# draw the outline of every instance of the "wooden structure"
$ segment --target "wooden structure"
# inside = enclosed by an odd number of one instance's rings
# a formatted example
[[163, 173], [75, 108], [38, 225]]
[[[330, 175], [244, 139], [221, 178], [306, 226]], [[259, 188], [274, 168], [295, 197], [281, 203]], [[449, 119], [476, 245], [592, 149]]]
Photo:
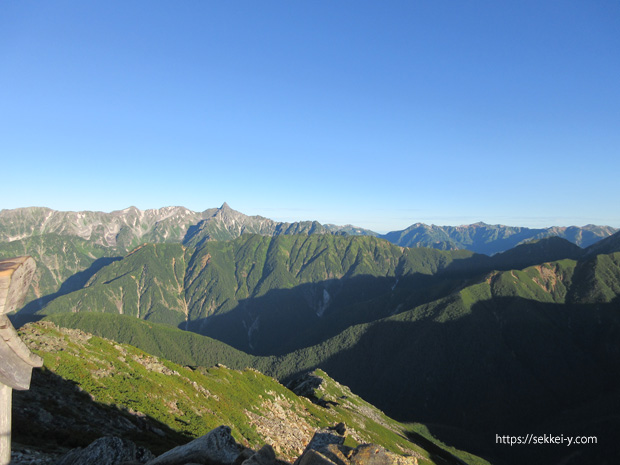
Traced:
[[40, 367], [43, 363], [40, 357], [30, 352], [26, 345], [21, 341], [6, 314], [18, 308], [23, 301], [33, 276], [36, 265], [33, 259], [28, 256], [0, 260], [0, 465], [6, 465], [10, 463], [11, 453], [11, 425], [12, 389], [23, 390], [29, 389], [31, 376], [33, 367]]

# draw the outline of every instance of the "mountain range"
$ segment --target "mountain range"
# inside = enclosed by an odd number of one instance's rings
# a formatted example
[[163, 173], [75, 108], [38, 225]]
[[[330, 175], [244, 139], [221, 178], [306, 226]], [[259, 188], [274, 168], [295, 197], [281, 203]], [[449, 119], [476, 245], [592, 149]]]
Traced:
[[[620, 454], [612, 437], [620, 431], [618, 395], [620, 387], [620, 233], [610, 227], [550, 228], [543, 230], [479, 224], [457, 227], [414, 225], [407, 230], [381, 235], [350, 226], [322, 225], [316, 222], [280, 223], [260, 217], [249, 217], [224, 206], [197, 214], [179, 207], [141, 212], [134, 208], [108, 214], [93, 212], [68, 213], [44, 209], [3, 210], [0, 214], [0, 257], [30, 254], [40, 264], [24, 308], [11, 318], [17, 324], [41, 318], [118, 341], [185, 365], [209, 366], [219, 362], [238, 369], [251, 366], [286, 383], [314, 369], [322, 369], [394, 418], [406, 423], [423, 421], [436, 437], [501, 464], [534, 463], [598, 463]], [[516, 449], [494, 443], [495, 434], [514, 432], [598, 435], [601, 445], [570, 450], [526, 447]]]
[[179, 242], [189, 246], [199, 245], [208, 240], [230, 240], [246, 233], [274, 236], [285, 234], [339, 234], [376, 236], [403, 247], [428, 247], [448, 250], [465, 249], [490, 255], [507, 250], [526, 241], [554, 236], [562, 237], [582, 247], [586, 247], [617, 232], [616, 228], [594, 225], [562, 227], [532, 228], [485, 224], [481, 222], [462, 226], [440, 226], [417, 223], [401, 231], [394, 231], [383, 235], [369, 230], [350, 225], [340, 226], [329, 224], [323, 225], [316, 221], [304, 221], [291, 223], [279, 222], [260, 216], [248, 216], [232, 209], [225, 203], [219, 208], [211, 208], [201, 212], [194, 212], [184, 207], [167, 207], [142, 211], [134, 207], [108, 213], [87, 211], [77, 212], [65, 212], [39, 207], [31, 207], [12, 210], [0, 210], [0, 241], [9, 242], [43, 234], [53, 233], [64, 236], [76, 236], [94, 243], [127, 251], [143, 243]]

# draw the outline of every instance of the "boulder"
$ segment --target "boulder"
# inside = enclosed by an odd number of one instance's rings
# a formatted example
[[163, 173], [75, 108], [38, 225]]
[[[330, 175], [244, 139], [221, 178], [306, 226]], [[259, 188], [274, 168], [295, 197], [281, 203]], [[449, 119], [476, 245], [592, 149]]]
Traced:
[[139, 447], [131, 441], [122, 438], [111, 436], [98, 439], [85, 448], [81, 448], [75, 449], [62, 456], [56, 465], [115, 465], [119, 463], [126, 462], [144, 464], [155, 457], [149, 450]]
[[289, 389], [297, 395], [312, 399], [315, 398], [315, 391], [320, 387], [323, 382], [323, 379], [312, 372], [308, 372], [290, 381], [286, 386]]
[[194, 463], [204, 465], [232, 465], [244, 448], [236, 442], [232, 436], [230, 427], [226, 426], [220, 426], [205, 435], [190, 442], [184, 445], [176, 447], [152, 460], [148, 462], [148, 465], [185, 465], [189, 463]]
[[[339, 425], [335, 427], [317, 430], [304, 451], [313, 450], [321, 452], [330, 444], [338, 445], [342, 445], [345, 440], [346, 429], [343, 424], [341, 428]], [[339, 434], [340, 431], [344, 434]]]
[[329, 446], [342, 446], [344, 442], [345, 438], [344, 434], [339, 434], [339, 431], [346, 432], [344, 425], [335, 427], [317, 430], [300, 457], [296, 460], [294, 465], [325, 465], [334, 463], [328, 456], [328, 452]]
[[299, 457], [295, 463], [295, 465], [340, 465], [331, 460], [321, 453], [315, 450], [310, 449], [306, 451]]
[[268, 445], [264, 445], [259, 451], [254, 454], [249, 458], [242, 463], [242, 465], [276, 465], [276, 456], [272, 446]]

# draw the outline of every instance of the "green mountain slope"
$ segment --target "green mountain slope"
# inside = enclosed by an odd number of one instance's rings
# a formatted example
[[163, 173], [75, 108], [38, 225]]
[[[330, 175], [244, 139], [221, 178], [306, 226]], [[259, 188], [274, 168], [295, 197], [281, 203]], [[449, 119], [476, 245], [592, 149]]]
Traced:
[[119, 313], [168, 324], [177, 325], [186, 320], [187, 312], [183, 295], [183, 281], [186, 265], [185, 248], [179, 244], [147, 244], [137, 248], [123, 259], [104, 268], [92, 277], [84, 289], [55, 300], [44, 311], [53, 311], [59, 308], [64, 312], [94, 311]]
[[[438, 425], [435, 431], [444, 434], [457, 444], [474, 444], [455, 428], [480, 432], [482, 438], [498, 431], [558, 432], [568, 434], [598, 434], [601, 441], [607, 441], [601, 448], [608, 457], [615, 453], [613, 435], [620, 433], [619, 410], [595, 410], [575, 423], [563, 419], [562, 414], [614, 393], [620, 382], [620, 356], [618, 350], [620, 335], [620, 271], [617, 253], [578, 262], [566, 260], [519, 270], [492, 273], [479, 283], [465, 287], [458, 293], [389, 318], [350, 328], [338, 336], [319, 345], [290, 354], [285, 363], [290, 367], [320, 366], [396, 417], [406, 419], [408, 415]], [[513, 459], [507, 448], [482, 442], [476, 451], [495, 449], [494, 453], [509, 463], [524, 463]], [[531, 463], [548, 463], [534, 447], [518, 455]], [[572, 450], [582, 460], [588, 449]], [[547, 451], [556, 462], [563, 454]], [[364, 366], [363, 375], [352, 367]]]
[[257, 357], [237, 350], [217, 340], [190, 332], [171, 327], [167, 325], [143, 320], [130, 316], [111, 313], [101, 313], [82, 312], [78, 313], [55, 314], [45, 317], [42, 321], [49, 321], [61, 327], [78, 329], [94, 335], [134, 346], [153, 355], [171, 360], [179, 364], [193, 366], [212, 366], [218, 363], [224, 363], [231, 368], [240, 369], [250, 366], [259, 369], [263, 372], [269, 373], [275, 359], [268, 357]]
[[491, 262], [494, 269], [501, 270], [520, 269], [537, 264], [565, 259], [569, 259], [576, 260], [584, 256], [585, 250], [569, 241], [560, 237], [553, 236], [540, 239], [535, 239], [519, 245], [509, 250], [497, 254], [492, 257]]
[[[21, 332], [22, 339], [37, 353], [44, 358], [45, 370], [74, 383], [96, 403], [127, 410], [132, 416], [141, 416], [166, 427], [159, 432], [163, 437], [170, 438], [166, 431], [177, 432], [184, 437], [197, 437], [222, 424], [229, 425], [236, 439], [246, 446], [256, 448], [267, 442], [273, 445], [281, 459], [290, 460], [298, 456], [317, 429], [344, 422], [347, 426], [349, 444], [376, 443], [400, 454], [414, 455], [420, 464], [447, 463], [434, 461], [434, 453], [405, 438], [409, 428], [391, 419], [322, 372], [317, 371], [312, 376], [320, 382], [311, 394], [330, 404], [322, 407], [294, 394], [276, 381], [253, 369], [233, 370], [222, 366], [193, 369], [154, 357], [129, 345], [122, 345], [78, 331], [59, 329], [50, 323], [37, 323], [24, 327]], [[29, 407], [38, 414], [53, 426], [54, 414], [67, 415], [67, 409], [58, 404]], [[444, 446], [429, 438], [449, 456], [456, 454], [469, 463], [486, 463], [482, 459], [455, 450], [445, 451]], [[52, 433], [38, 426], [43, 435]]]
[[[467, 444], [478, 453], [490, 452], [507, 463], [551, 463], [562, 458], [561, 450], [524, 448], [516, 455], [489, 440], [496, 433], [518, 431], [545, 434], [549, 433], [597, 435], [604, 444], [596, 451], [604, 456], [612, 453], [613, 435], [620, 432], [620, 410], [598, 407], [588, 416], [586, 406], [600, 403], [597, 399], [612, 398], [620, 382], [620, 357], [617, 342], [620, 338], [620, 252], [575, 260], [565, 259], [516, 270], [490, 272], [472, 283], [466, 282], [449, 295], [374, 321], [349, 327], [337, 335], [318, 344], [276, 357], [255, 358], [247, 361], [282, 380], [293, 378], [300, 373], [320, 366], [391, 415], [404, 421], [417, 420], [432, 424], [431, 430], [461, 447]], [[179, 331], [175, 339], [179, 352], [192, 352]], [[571, 449], [576, 460], [588, 452], [586, 448]]]
[[465, 251], [446, 252], [430, 249], [403, 249], [377, 238], [325, 235], [287, 235], [272, 237], [245, 235], [231, 241], [208, 241], [197, 249], [183, 247], [179, 244], [150, 244], [138, 248], [123, 259], [104, 268], [94, 275], [83, 289], [57, 298], [41, 310], [40, 314], [92, 311], [124, 314], [176, 326], [214, 337], [245, 350], [253, 350], [257, 353], [283, 353], [324, 339], [351, 325], [384, 317], [417, 303], [433, 300], [458, 284], [463, 273], [470, 273], [488, 262], [488, 258]]
[[442, 251], [424, 248], [403, 249], [378, 238], [325, 235], [286, 235], [278, 236], [244, 235], [232, 241], [208, 241], [197, 249], [184, 247], [179, 244], [150, 244], [139, 247], [122, 260], [107, 266], [94, 275], [83, 289], [55, 299], [38, 313], [45, 315], [72, 312], [100, 312], [125, 314], [186, 329], [216, 338], [242, 350], [260, 354], [282, 354], [326, 340], [352, 325], [371, 322], [446, 296], [466, 285], [468, 280], [494, 269], [511, 269], [560, 258], [580, 256], [583, 250], [560, 238], [550, 238], [527, 244], [491, 258], [466, 251]]

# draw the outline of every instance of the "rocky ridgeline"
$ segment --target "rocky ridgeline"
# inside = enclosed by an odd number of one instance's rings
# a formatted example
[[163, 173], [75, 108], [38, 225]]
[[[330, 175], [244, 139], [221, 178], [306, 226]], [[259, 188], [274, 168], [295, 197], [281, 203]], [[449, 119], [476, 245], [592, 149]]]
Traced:
[[[105, 437], [98, 439], [85, 448], [76, 448], [59, 457], [54, 457], [30, 450], [13, 452], [11, 464], [16, 465], [34, 464], [79, 465], [190, 465], [198, 464], [209, 465], [284, 465], [288, 463], [277, 458], [272, 445], [265, 445], [257, 451], [245, 447], [235, 441], [228, 426], [221, 426], [184, 445], [176, 447], [156, 457], [148, 449], [138, 446], [129, 440], [112, 436]], [[370, 444], [361, 445], [355, 448], [345, 446], [344, 441], [347, 433], [344, 424], [340, 423], [332, 428], [318, 430], [301, 455], [294, 461], [294, 465], [418, 465], [417, 458], [410, 456], [401, 456], [388, 451], [381, 446]]]

